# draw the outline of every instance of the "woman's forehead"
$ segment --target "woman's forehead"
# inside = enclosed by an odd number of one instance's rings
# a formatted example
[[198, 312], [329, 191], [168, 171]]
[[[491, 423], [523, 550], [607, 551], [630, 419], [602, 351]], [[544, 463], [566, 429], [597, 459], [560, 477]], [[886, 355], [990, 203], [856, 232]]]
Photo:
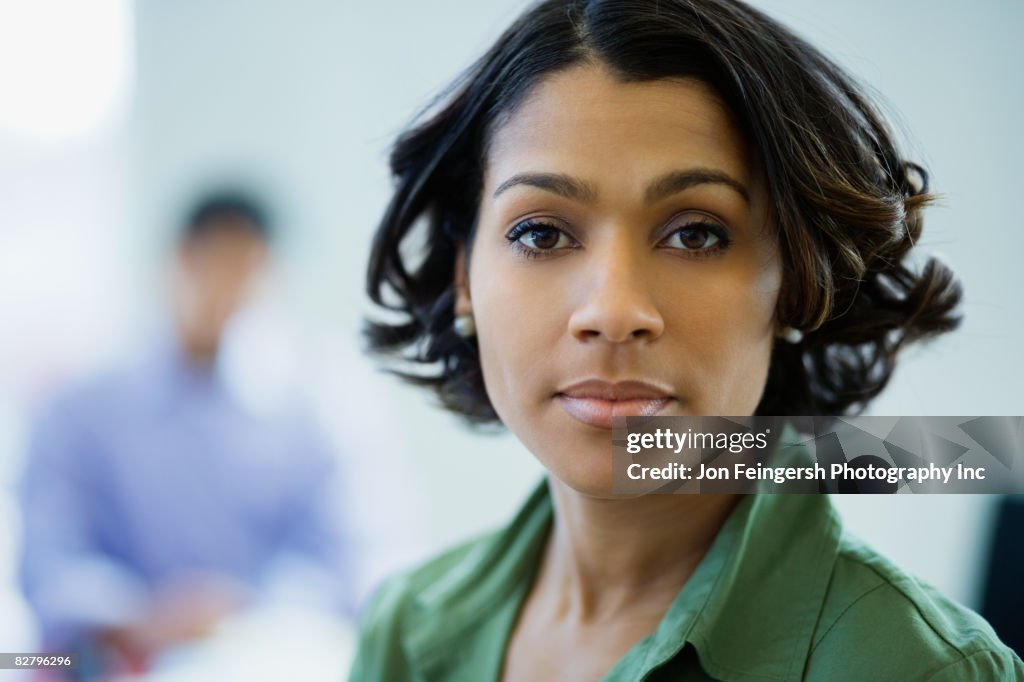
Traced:
[[630, 180], [640, 182], [686, 167], [717, 170], [748, 186], [756, 181], [747, 144], [724, 103], [711, 87], [697, 79], [665, 79], [650, 81], [623, 81], [602, 64], [587, 63], [561, 71], [541, 81], [493, 134], [488, 147], [485, 182], [492, 190], [511, 176], [523, 172], [556, 172], [591, 178], [597, 185]]

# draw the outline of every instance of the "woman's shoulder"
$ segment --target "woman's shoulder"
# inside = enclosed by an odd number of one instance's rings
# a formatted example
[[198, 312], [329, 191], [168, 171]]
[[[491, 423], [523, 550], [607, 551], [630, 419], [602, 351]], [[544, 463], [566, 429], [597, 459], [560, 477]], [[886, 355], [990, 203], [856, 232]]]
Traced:
[[887, 679], [961, 680], [1024, 680], [1024, 664], [998, 637], [986, 621], [973, 611], [944, 596], [932, 586], [907, 574], [859, 540], [844, 534], [816, 629], [807, 670], [808, 678], [835, 680], [872, 677], [874, 672]]
[[359, 645], [351, 680], [384, 679], [397, 681], [415, 678], [422, 666], [432, 665], [437, 652], [457, 645], [466, 649], [474, 642], [483, 652], [495, 644], [497, 635], [481, 626], [498, 609], [507, 607], [514, 601], [516, 590], [529, 580], [550, 525], [551, 509], [546, 483], [542, 481], [534, 490], [512, 521], [503, 528], [484, 533], [444, 551], [415, 568], [395, 576], [384, 582], [364, 610], [361, 620]]
[[472, 537], [442, 551], [412, 568], [396, 574], [384, 580], [371, 598], [363, 612], [364, 627], [378, 621], [389, 620], [408, 614], [415, 601], [430, 605], [441, 591], [447, 591], [463, 579], [471, 579], [481, 559], [501, 541], [502, 530], [492, 530]]
[[388, 679], [395, 681], [413, 678], [413, 664], [408, 659], [403, 641], [419, 629], [424, 600], [447, 585], [473, 562], [473, 558], [494, 544], [498, 531], [492, 531], [467, 540], [441, 552], [418, 566], [394, 575], [382, 582], [363, 610], [360, 620], [359, 645], [350, 680]]

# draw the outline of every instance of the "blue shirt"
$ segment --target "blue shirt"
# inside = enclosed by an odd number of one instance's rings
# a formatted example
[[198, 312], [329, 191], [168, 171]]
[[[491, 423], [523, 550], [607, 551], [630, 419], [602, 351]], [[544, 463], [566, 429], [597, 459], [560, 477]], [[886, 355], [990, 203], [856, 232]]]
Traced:
[[36, 421], [20, 492], [24, 532], [21, 577], [25, 594], [40, 623], [45, 645], [55, 647], [71, 645], [91, 629], [127, 624], [141, 615], [152, 590], [193, 571], [216, 572], [244, 583], [260, 594], [291, 575], [305, 587], [317, 586], [321, 604], [349, 609], [345, 592], [348, 564], [335, 487], [334, 457], [308, 421], [296, 410], [258, 416], [242, 408], [215, 371], [192, 365], [174, 342], [164, 341], [140, 361], [90, 380], [61, 395]]

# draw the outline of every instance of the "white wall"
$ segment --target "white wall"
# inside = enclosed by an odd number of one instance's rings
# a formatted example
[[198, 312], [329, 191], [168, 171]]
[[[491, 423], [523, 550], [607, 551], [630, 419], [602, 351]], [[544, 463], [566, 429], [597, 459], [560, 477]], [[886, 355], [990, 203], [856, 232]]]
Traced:
[[[283, 190], [293, 230], [291, 285], [296, 308], [341, 344], [351, 343], [362, 302], [361, 284], [368, 237], [389, 194], [385, 158], [390, 141], [437, 89], [481, 52], [522, 6], [518, 1], [350, 3], [315, 0], [220, 1], [178, 0], [171, 2], [142, 1], [137, 4], [137, 74], [130, 226], [125, 234], [140, 263], [149, 263], [160, 233], [183, 197], [204, 181], [236, 170]], [[777, 0], [757, 3], [804, 34], [879, 89], [912, 133], [912, 150], [930, 169], [944, 201], [930, 211], [922, 248], [942, 255], [963, 278], [967, 297], [965, 326], [958, 334], [905, 357], [889, 390], [873, 407], [873, 414], [1024, 414], [1024, 368], [1016, 353], [1024, 334], [1016, 292], [1024, 288], [1024, 273], [1014, 265], [1024, 246], [1017, 166], [1024, 153], [1024, 140], [1012, 118], [1024, 105], [1016, 69], [1024, 60], [1016, 30], [1024, 24], [1024, 5], [1017, 2], [936, 3], [929, 0], [834, 2]], [[532, 456], [510, 438], [474, 436], [428, 404], [425, 396], [381, 378], [396, 423], [413, 449], [407, 467], [430, 497], [424, 509], [427, 545], [437, 547], [504, 520], [541, 473]], [[898, 498], [836, 499], [851, 526], [901, 564], [972, 604], [990, 499], [966, 497]]]
[[[11, 489], [20, 470], [26, 435], [26, 419], [33, 406], [73, 371], [94, 361], [113, 343], [130, 305], [121, 292], [127, 270], [117, 237], [124, 200], [124, 117], [131, 71], [131, 17], [129, 0], [97, 0], [87, 5], [70, 0], [41, 0], [29, 3], [0, 2], [0, 648], [9, 651], [32, 651], [35, 632], [16, 583], [16, 561], [20, 546], [20, 520]], [[3, 679], [21, 679], [20, 674], [9, 670]]]

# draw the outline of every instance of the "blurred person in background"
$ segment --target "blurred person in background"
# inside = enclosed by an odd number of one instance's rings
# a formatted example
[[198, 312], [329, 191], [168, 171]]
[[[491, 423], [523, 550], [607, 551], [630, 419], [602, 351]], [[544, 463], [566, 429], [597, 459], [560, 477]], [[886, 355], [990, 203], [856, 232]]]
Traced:
[[35, 420], [20, 492], [24, 532], [21, 579], [25, 595], [38, 620], [45, 651], [79, 653], [78, 680], [146, 671], [160, 654], [212, 632], [220, 622], [271, 594], [297, 596], [342, 615], [353, 608], [348, 590], [349, 554], [338, 501], [336, 459], [305, 413], [293, 406], [257, 416], [242, 407], [225, 385], [217, 365], [227, 324], [244, 303], [270, 260], [270, 229], [265, 210], [251, 198], [235, 192], [204, 197], [188, 215], [172, 258], [171, 314], [168, 331], [134, 360], [64, 390]]

